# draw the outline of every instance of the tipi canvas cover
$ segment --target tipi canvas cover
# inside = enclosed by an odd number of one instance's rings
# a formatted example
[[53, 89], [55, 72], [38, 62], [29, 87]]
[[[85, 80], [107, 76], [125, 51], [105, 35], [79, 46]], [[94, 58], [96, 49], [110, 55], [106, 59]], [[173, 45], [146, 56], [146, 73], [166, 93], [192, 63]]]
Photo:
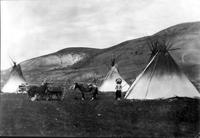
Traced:
[[175, 62], [168, 51], [166, 50], [156, 50], [158, 51], [154, 51], [155, 55], [153, 55], [149, 63], [144, 70], [136, 79], [131, 86], [125, 96], [125, 99], [149, 99], [168, 98], [177, 96], [180, 97], [200, 97], [199, 93], [193, 85]]
[[102, 84], [99, 88], [99, 91], [104, 92], [113, 92], [117, 90], [115, 90], [116, 84], [116, 79], [119, 78], [122, 80], [122, 84], [121, 82], [122, 88], [122, 92], [126, 92], [130, 86], [129, 85], [120, 75], [118, 70], [117, 69], [115, 65], [114, 65], [108, 73], [105, 78]]
[[21, 86], [21, 84], [26, 82], [24, 78], [22, 73], [21, 66], [18, 64], [17, 66], [14, 62], [14, 66], [13, 66], [8, 79], [6, 83], [2, 89], [2, 92], [7, 93], [16, 93], [19, 86], [20, 84]]

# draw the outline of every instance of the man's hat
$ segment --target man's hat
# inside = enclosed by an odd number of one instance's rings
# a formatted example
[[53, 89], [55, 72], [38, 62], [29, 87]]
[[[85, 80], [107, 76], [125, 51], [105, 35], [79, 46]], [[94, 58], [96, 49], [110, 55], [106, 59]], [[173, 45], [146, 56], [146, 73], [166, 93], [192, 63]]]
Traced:
[[122, 79], [121, 78], [117, 78], [116, 81], [116, 83], [122, 83]]

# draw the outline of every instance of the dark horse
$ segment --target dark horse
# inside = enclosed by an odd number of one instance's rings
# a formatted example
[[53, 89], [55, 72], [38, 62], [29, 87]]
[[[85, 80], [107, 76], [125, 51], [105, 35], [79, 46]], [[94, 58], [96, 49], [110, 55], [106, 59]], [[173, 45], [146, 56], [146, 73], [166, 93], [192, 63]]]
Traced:
[[54, 88], [51, 90], [52, 89], [47, 89], [46, 92], [47, 96], [47, 100], [52, 99], [56, 99], [54, 98], [61, 100], [65, 99], [64, 98], [64, 95], [66, 91], [65, 88], [61, 89], [60, 87], [56, 87]]
[[83, 93], [92, 93], [92, 99], [91, 100], [97, 99], [96, 98], [97, 93], [98, 95], [98, 90], [97, 86], [96, 86], [92, 84], [88, 84], [90, 85], [86, 84], [80, 83], [75, 82], [73, 87], [73, 91], [74, 90], [78, 88], [81, 93], [82, 97], [82, 100], [85, 100], [85, 94]]
[[38, 99], [53, 100], [63, 100], [66, 93], [66, 89], [65, 86], [62, 90], [59, 86], [58, 88], [56, 87], [52, 88], [54, 89], [49, 89], [48, 86], [49, 83], [45, 82], [40, 86], [30, 86], [32, 87], [28, 88], [27, 92], [30, 99], [31, 98], [32, 101], [34, 101]]
[[44, 97], [45, 93], [46, 92], [48, 83], [44, 82], [46, 83], [44, 83], [40, 86], [30, 86], [30, 89], [29, 87], [27, 91], [29, 98], [33, 98], [33, 97], [35, 98], [30, 100], [34, 100], [33, 101], [38, 98], [38, 95], [40, 97]]

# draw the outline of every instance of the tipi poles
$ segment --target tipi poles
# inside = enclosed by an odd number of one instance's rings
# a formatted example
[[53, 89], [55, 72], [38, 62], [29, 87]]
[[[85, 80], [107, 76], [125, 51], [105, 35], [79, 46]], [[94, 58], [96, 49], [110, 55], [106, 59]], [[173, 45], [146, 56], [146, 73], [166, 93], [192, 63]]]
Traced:
[[[157, 65], [158, 58], [157, 58], [153, 67], [153, 71], [151, 72], [150, 77], [147, 88], [145, 95], [145, 99], [148, 93], [149, 88], [153, 75], [155, 71], [156, 63]], [[157, 53], [158, 53], [158, 52], [157, 51]]]
[[12, 62], [14, 66], [16, 62], [10, 57], [10, 54], [9, 56], [9, 57]]
[[131, 92], [131, 90], [137, 83], [143, 75], [144, 73], [153, 61], [157, 55], [158, 53], [158, 51], [147, 65], [145, 68], [136, 79], [128, 90], [129, 94], [128, 92], [125, 96], [126, 99], [130, 94]]

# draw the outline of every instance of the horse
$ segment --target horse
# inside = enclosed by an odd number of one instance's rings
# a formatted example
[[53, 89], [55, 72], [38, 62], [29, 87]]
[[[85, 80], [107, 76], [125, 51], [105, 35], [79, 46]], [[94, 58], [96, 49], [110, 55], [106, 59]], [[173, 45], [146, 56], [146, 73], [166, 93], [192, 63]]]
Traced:
[[97, 86], [93, 84], [88, 84], [90, 85], [86, 84], [80, 83], [75, 82], [73, 87], [71, 88], [74, 90], [79, 89], [80, 93], [81, 91], [82, 98], [80, 99], [85, 100], [85, 93], [92, 93], [92, 97], [91, 100], [97, 99], [96, 98], [97, 93], [98, 95], [98, 90]]
[[53, 90], [47, 89], [46, 92], [48, 99], [47, 100], [51, 99], [55, 99], [54, 97], [56, 97], [56, 99], [60, 100], [63, 100], [64, 99], [65, 89], [66, 88], [62, 89], [58, 88], [57, 87], [55, 88], [51, 89]]
[[36, 99], [37, 99], [38, 95], [41, 99], [41, 97], [44, 97], [45, 93], [45, 92], [47, 89], [48, 82], [47, 84], [46, 82], [44, 83], [40, 86], [30, 86], [27, 90], [27, 92], [30, 99], [31, 97], [32, 102], [33, 101]]

